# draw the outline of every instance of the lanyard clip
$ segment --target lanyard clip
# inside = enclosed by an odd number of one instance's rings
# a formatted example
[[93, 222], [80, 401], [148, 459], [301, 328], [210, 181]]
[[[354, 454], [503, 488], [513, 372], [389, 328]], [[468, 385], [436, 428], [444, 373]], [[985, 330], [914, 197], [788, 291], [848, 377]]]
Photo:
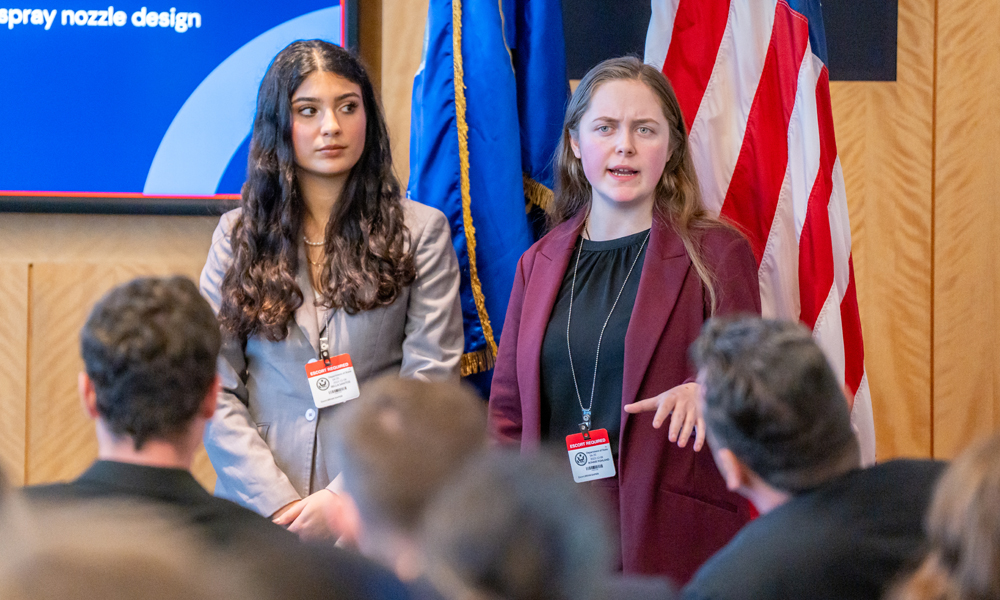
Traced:
[[580, 429], [583, 436], [584, 440], [588, 440], [592, 437], [590, 436], [591, 422], [591, 411], [584, 409], [583, 412], [583, 421], [580, 425]]
[[324, 362], [325, 366], [331, 366], [331, 360], [329, 352], [329, 347], [327, 339], [324, 336], [320, 341], [320, 357]]

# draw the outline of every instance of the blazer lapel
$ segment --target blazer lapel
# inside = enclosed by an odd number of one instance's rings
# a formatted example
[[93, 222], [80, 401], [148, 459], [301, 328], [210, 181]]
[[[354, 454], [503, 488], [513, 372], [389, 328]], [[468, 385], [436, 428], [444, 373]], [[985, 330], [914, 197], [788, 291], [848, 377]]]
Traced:
[[318, 355], [319, 351], [319, 334], [315, 301], [315, 293], [311, 285], [308, 270], [308, 259], [304, 246], [299, 247], [299, 268], [296, 277], [296, 281], [303, 295], [302, 304], [295, 310], [294, 317], [296, 323], [302, 330], [305, 336]]
[[[646, 372], [674, 306], [691, 263], [680, 237], [668, 226], [654, 218], [648, 250], [645, 257], [636, 298], [625, 339], [625, 360], [623, 378], [623, 405], [640, 399], [637, 395]], [[623, 413], [622, 428], [623, 432], [627, 413]]]
[[518, 382], [521, 393], [522, 415], [522, 447], [537, 447], [540, 442], [540, 357], [544, 336], [569, 262], [585, 218], [585, 210], [556, 229], [544, 245], [539, 248], [524, 294], [520, 332], [518, 343], [519, 369]]

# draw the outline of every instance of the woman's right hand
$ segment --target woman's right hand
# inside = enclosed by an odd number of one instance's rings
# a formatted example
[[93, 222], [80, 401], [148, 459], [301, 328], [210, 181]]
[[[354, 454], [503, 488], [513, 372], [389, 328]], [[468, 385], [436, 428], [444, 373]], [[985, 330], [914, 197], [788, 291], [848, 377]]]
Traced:
[[694, 432], [695, 440], [693, 446], [695, 452], [700, 451], [704, 445], [706, 429], [698, 400], [700, 389], [698, 383], [687, 383], [675, 387], [654, 397], [635, 402], [624, 406], [625, 412], [632, 414], [655, 411], [652, 426], [658, 430], [669, 417], [668, 439], [683, 449]]

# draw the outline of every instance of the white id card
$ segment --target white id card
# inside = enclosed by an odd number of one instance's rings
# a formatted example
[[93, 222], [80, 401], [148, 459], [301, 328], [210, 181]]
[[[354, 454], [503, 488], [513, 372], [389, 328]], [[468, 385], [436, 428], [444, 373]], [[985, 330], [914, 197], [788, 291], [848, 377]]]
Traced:
[[585, 439], [582, 433], [570, 435], [566, 438], [568, 453], [574, 479], [577, 483], [616, 476], [614, 461], [606, 428], [590, 431], [590, 439]]
[[306, 374], [308, 379], [314, 402], [317, 408], [322, 408], [334, 405], [357, 398], [360, 394], [357, 378], [349, 354], [344, 353], [330, 358], [331, 363], [328, 367], [323, 360], [317, 360], [311, 361], [305, 365]]

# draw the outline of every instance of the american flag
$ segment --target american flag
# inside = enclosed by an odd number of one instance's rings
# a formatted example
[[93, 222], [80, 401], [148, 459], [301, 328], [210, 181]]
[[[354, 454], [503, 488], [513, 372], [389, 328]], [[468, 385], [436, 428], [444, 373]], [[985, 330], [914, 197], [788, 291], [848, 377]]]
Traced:
[[674, 86], [689, 132], [691, 149], [705, 205], [742, 229], [748, 237], [757, 260], [764, 317], [798, 319], [810, 328], [849, 392], [852, 422], [861, 444], [863, 462], [870, 465], [875, 459], [875, 436], [871, 401], [864, 365], [864, 353], [851, 255], [851, 236], [843, 175], [837, 152], [832, 117], [824, 31], [820, 0], [652, 0], [652, 16], [646, 40], [645, 62], [661, 69]]

